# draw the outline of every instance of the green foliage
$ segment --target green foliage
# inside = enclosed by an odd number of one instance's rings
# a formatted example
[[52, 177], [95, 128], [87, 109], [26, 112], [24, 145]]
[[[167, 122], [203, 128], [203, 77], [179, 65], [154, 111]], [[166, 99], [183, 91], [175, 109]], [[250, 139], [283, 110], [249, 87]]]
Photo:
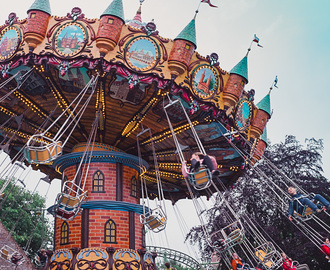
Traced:
[[[0, 201], [0, 218], [2, 223], [8, 231], [12, 231], [12, 235], [14, 239], [20, 247], [25, 248], [27, 243], [31, 241], [30, 245], [27, 251], [32, 258], [44, 243], [49, 243], [52, 237], [52, 230], [48, 220], [45, 216], [45, 199], [36, 193], [33, 193], [21, 187], [15, 186], [13, 185], [13, 181], [11, 181], [5, 190], [5, 195], [2, 201]], [[0, 187], [4, 184], [4, 180], [0, 180]]]
[[[302, 264], [304, 263], [308, 264], [310, 269], [324, 270], [328, 269], [328, 263], [325, 257], [315, 245], [299, 230], [288, 220], [287, 213], [283, 213], [281, 205], [277, 205], [274, 191], [270, 190], [262, 179], [255, 168], [247, 171], [237, 184], [234, 189], [225, 193], [227, 200], [236, 213], [240, 215], [247, 215], [254, 220], [256, 225], [259, 224], [263, 235], [272, 239], [288, 256]], [[286, 136], [285, 141], [274, 145], [269, 144], [264, 156], [277, 167], [279, 171], [272, 169], [265, 160], [258, 164], [257, 168], [267, 176], [266, 180], [272, 182], [281, 188], [283, 192], [287, 192], [287, 187], [283, 179], [278, 176], [280, 171], [293, 180], [299, 186], [311, 193], [320, 194], [330, 201], [330, 182], [323, 176], [322, 161], [323, 140], [306, 139], [305, 144], [301, 144], [294, 136]], [[203, 258], [211, 258], [212, 249], [206, 243], [201, 227], [194, 227], [186, 237], [192, 243], [198, 243]], [[210, 210], [208, 226], [212, 228], [219, 228], [223, 227], [224, 216], [219, 214], [219, 209], [216, 204], [213, 209]], [[311, 226], [325, 237], [327, 232], [312, 220], [307, 222], [305, 226]], [[318, 215], [326, 224], [330, 224], [330, 217], [323, 212]], [[241, 251], [241, 256], [245, 258], [243, 246], [236, 246], [235, 251]], [[253, 242], [255, 236], [247, 234], [246, 236]]]

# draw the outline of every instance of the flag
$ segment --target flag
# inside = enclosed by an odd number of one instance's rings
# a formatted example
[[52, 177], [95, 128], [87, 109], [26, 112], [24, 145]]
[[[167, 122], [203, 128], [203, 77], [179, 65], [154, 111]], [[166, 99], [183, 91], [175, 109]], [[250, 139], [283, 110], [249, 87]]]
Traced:
[[256, 35], [255, 33], [254, 36], [253, 42], [256, 42], [257, 44], [257, 46], [262, 47], [264, 47], [259, 44], [259, 39]]
[[217, 8], [217, 6], [216, 6], [212, 4], [211, 5], [211, 0], [201, 0], [201, 3], [207, 3], [210, 5], [208, 6], [215, 7]]
[[279, 88], [277, 86], [278, 80], [277, 76], [276, 75], [274, 82], [274, 87]]

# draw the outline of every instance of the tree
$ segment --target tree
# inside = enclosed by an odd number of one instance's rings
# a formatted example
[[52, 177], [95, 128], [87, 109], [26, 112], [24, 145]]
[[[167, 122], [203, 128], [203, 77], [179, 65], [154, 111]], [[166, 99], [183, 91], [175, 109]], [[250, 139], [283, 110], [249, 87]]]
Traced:
[[[31, 241], [27, 251], [31, 258], [32, 258], [41, 247], [43, 245], [50, 242], [52, 237], [52, 232], [51, 227], [47, 218], [45, 218], [45, 199], [36, 193], [32, 194], [32, 192], [25, 190], [23, 187], [15, 186], [12, 180], [4, 191], [5, 194], [2, 202], [0, 200], [0, 218], [2, 223], [10, 233], [12, 230], [12, 235], [14, 239], [18, 244], [18, 245], [24, 249], [29, 241]], [[0, 187], [4, 184], [3, 180], [0, 181]]]
[[[267, 176], [267, 181], [271, 181], [286, 192], [286, 186], [283, 180], [278, 175], [283, 173], [304, 189], [311, 193], [319, 193], [329, 200], [330, 190], [330, 182], [323, 176], [322, 161], [322, 156], [323, 144], [322, 140], [306, 139], [305, 144], [301, 144], [294, 136], [286, 136], [285, 141], [274, 145], [269, 145], [264, 154], [265, 159], [245, 173], [233, 190], [224, 194], [227, 200], [232, 207], [240, 216], [248, 215], [263, 231], [262, 233], [267, 235], [290, 257], [302, 263], [307, 263], [311, 269], [328, 269], [328, 264], [325, 257], [315, 245], [307, 239], [305, 235], [294, 226], [283, 213], [282, 206], [277, 204], [273, 191], [269, 189], [260, 175], [259, 170]], [[186, 239], [193, 243], [197, 242], [204, 258], [206, 256], [210, 257], [212, 250], [207, 244], [204, 236], [200, 227], [196, 227], [191, 230]], [[222, 226], [223, 216], [219, 215], [219, 208], [216, 203], [213, 209], [209, 210], [209, 226], [214, 229]], [[319, 217], [323, 219], [325, 223], [330, 224], [329, 216], [322, 212]], [[314, 228], [319, 230], [316, 223], [312, 221], [307, 223]], [[279, 170], [274, 170], [269, 164], [268, 160], [274, 164]], [[254, 236], [247, 234], [246, 236], [252, 241]]]

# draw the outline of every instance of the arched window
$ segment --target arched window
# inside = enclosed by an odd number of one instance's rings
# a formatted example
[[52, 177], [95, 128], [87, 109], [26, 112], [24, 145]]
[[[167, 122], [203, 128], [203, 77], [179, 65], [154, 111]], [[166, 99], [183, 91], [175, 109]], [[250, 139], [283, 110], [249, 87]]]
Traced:
[[104, 174], [99, 170], [94, 173], [93, 177], [92, 192], [98, 193], [99, 192], [105, 192], [104, 187]]
[[137, 180], [135, 176], [134, 175], [131, 179], [131, 196], [136, 198], [137, 196]]
[[105, 228], [104, 243], [117, 243], [116, 240], [116, 226], [115, 222], [111, 219], [109, 219], [105, 224]]
[[69, 242], [69, 226], [67, 222], [65, 220], [62, 224], [61, 229], [61, 234], [60, 243], [61, 245], [68, 244]]

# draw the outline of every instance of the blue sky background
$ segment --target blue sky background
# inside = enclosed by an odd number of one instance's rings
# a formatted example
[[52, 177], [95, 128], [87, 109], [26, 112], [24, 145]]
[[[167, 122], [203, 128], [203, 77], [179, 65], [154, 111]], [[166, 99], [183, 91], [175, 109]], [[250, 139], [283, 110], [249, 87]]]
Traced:
[[[323, 157], [325, 176], [330, 179], [330, 134], [329, 130], [330, 104], [330, 89], [329, 85], [330, 69], [330, 0], [211, 0], [219, 8], [212, 8], [202, 3], [196, 20], [197, 42], [197, 50], [200, 54], [205, 56], [215, 52], [219, 55], [220, 67], [228, 72], [240, 61], [246, 53], [255, 33], [260, 39], [260, 43], [264, 48], [257, 47], [254, 43], [248, 58], [248, 70], [249, 82], [244, 89], [248, 90], [252, 88], [256, 90], [255, 102], [260, 101], [268, 92], [276, 75], [278, 76], [278, 89], [273, 90], [271, 96], [271, 106], [273, 110], [273, 114], [267, 126], [269, 139], [273, 143], [282, 142], [287, 134], [295, 135], [302, 143], [307, 138], [323, 139], [325, 147]], [[199, 0], [145, 0], [142, 7], [142, 18], [145, 23], [154, 20], [161, 36], [174, 39], [194, 16]], [[75, 6], [81, 7], [87, 18], [98, 18], [112, 1], [108, 0], [50, 0], [52, 13], [59, 16], [64, 16]], [[19, 18], [26, 18], [26, 12], [35, 0], [13, 0], [1, 6], [0, 24], [4, 23], [10, 12], [15, 12]], [[139, 4], [139, 0], [123, 0], [125, 15], [125, 19], [133, 19]], [[159, 237], [177, 247], [179, 241], [177, 237], [172, 241], [165, 235]], [[183, 209], [188, 209], [193, 206], [187, 202], [179, 202], [179, 206]], [[168, 224], [170, 231], [172, 225]]]

